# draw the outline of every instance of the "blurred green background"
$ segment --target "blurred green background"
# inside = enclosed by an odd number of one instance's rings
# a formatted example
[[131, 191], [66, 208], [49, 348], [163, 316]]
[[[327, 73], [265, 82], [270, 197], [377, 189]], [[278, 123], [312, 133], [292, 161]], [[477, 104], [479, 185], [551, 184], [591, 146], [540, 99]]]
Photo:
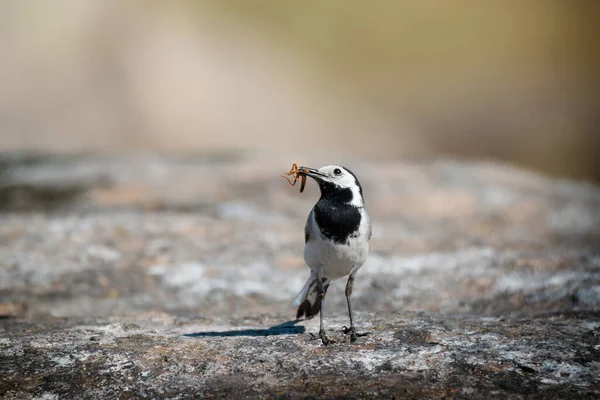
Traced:
[[140, 152], [197, 153], [245, 148], [270, 154], [289, 154], [291, 162], [307, 157], [331, 158], [330, 162], [349, 157], [380, 158], [441, 156], [507, 161], [555, 175], [600, 181], [599, 145], [600, 55], [596, 48], [600, 30], [600, 2], [594, 0], [454, 1], [373, 2], [332, 0], [295, 2], [268, 0], [218, 1], [3, 0], [0, 5], [0, 150], [51, 152]]

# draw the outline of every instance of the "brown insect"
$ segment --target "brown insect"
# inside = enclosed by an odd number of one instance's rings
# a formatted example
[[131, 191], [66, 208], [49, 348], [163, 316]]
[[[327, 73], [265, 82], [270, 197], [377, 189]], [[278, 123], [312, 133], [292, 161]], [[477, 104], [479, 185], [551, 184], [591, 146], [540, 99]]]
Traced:
[[304, 175], [302, 170], [298, 168], [297, 164], [294, 163], [291, 168], [289, 172], [285, 173], [280, 176], [285, 178], [292, 187], [299, 181], [301, 182], [300, 189], [300, 193], [302, 193], [304, 189], [306, 182], [306, 175]]

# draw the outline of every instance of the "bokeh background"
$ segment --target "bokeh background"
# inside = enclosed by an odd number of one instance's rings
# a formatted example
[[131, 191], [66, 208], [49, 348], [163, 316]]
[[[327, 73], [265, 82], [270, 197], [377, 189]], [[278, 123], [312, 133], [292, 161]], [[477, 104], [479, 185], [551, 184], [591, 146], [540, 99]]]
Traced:
[[138, 152], [199, 153], [245, 149], [273, 154], [288, 154], [296, 161], [307, 155], [321, 154], [330, 157], [389, 158], [442, 156], [506, 161], [557, 176], [600, 181], [599, 145], [600, 55], [596, 47], [600, 31], [600, 2], [536, 0], [495, 2], [463, 0], [450, 1], [372, 2], [346, 0], [287, 2], [273, 0], [217, 1], [179, 1], [3, 0], [0, 5], [0, 150], [69, 153]]

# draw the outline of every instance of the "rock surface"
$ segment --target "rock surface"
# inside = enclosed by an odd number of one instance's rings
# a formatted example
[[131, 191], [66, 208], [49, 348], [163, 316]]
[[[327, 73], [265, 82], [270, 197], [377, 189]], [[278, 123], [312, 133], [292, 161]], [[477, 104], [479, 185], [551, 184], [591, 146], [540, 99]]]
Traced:
[[[347, 321], [342, 281], [334, 282], [327, 295], [325, 322], [339, 344], [325, 348], [310, 336], [317, 331], [318, 320], [293, 321], [291, 302], [309, 274], [302, 259], [304, 221], [319, 192], [310, 182], [302, 195], [278, 176], [295, 160], [223, 154], [191, 158], [131, 157], [52, 157], [3, 155], [0, 160], [0, 394], [5, 398], [250, 397], [418, 397], [513, 398], [522, 397], [600, 397], [600, 188], [589, 184], [556, 180], [503, 165], [435, 160], [388, 162], [347, 161], [362, 182], [373, 223], [372, 255], [357, 277], [353, 296], [358, 328], [371, 333], [350, 346], [340, 329]], [[303, 160], [302, 164], [321, 166], [320, 160]]]

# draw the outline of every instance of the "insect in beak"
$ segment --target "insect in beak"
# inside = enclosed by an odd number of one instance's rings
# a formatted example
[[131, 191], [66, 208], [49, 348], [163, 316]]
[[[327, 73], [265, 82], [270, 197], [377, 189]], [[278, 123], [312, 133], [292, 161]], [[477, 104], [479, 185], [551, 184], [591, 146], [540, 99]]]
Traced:
[[306, 177], [305, 172], [303, 168], [299, 168], [295, 162], [289, 171], [280, 176], [285, 178], [292, 187], [299, 181], [301, 182], [300, 187], [300, 193], [302, 193], [305, 187], [306, 181]]

